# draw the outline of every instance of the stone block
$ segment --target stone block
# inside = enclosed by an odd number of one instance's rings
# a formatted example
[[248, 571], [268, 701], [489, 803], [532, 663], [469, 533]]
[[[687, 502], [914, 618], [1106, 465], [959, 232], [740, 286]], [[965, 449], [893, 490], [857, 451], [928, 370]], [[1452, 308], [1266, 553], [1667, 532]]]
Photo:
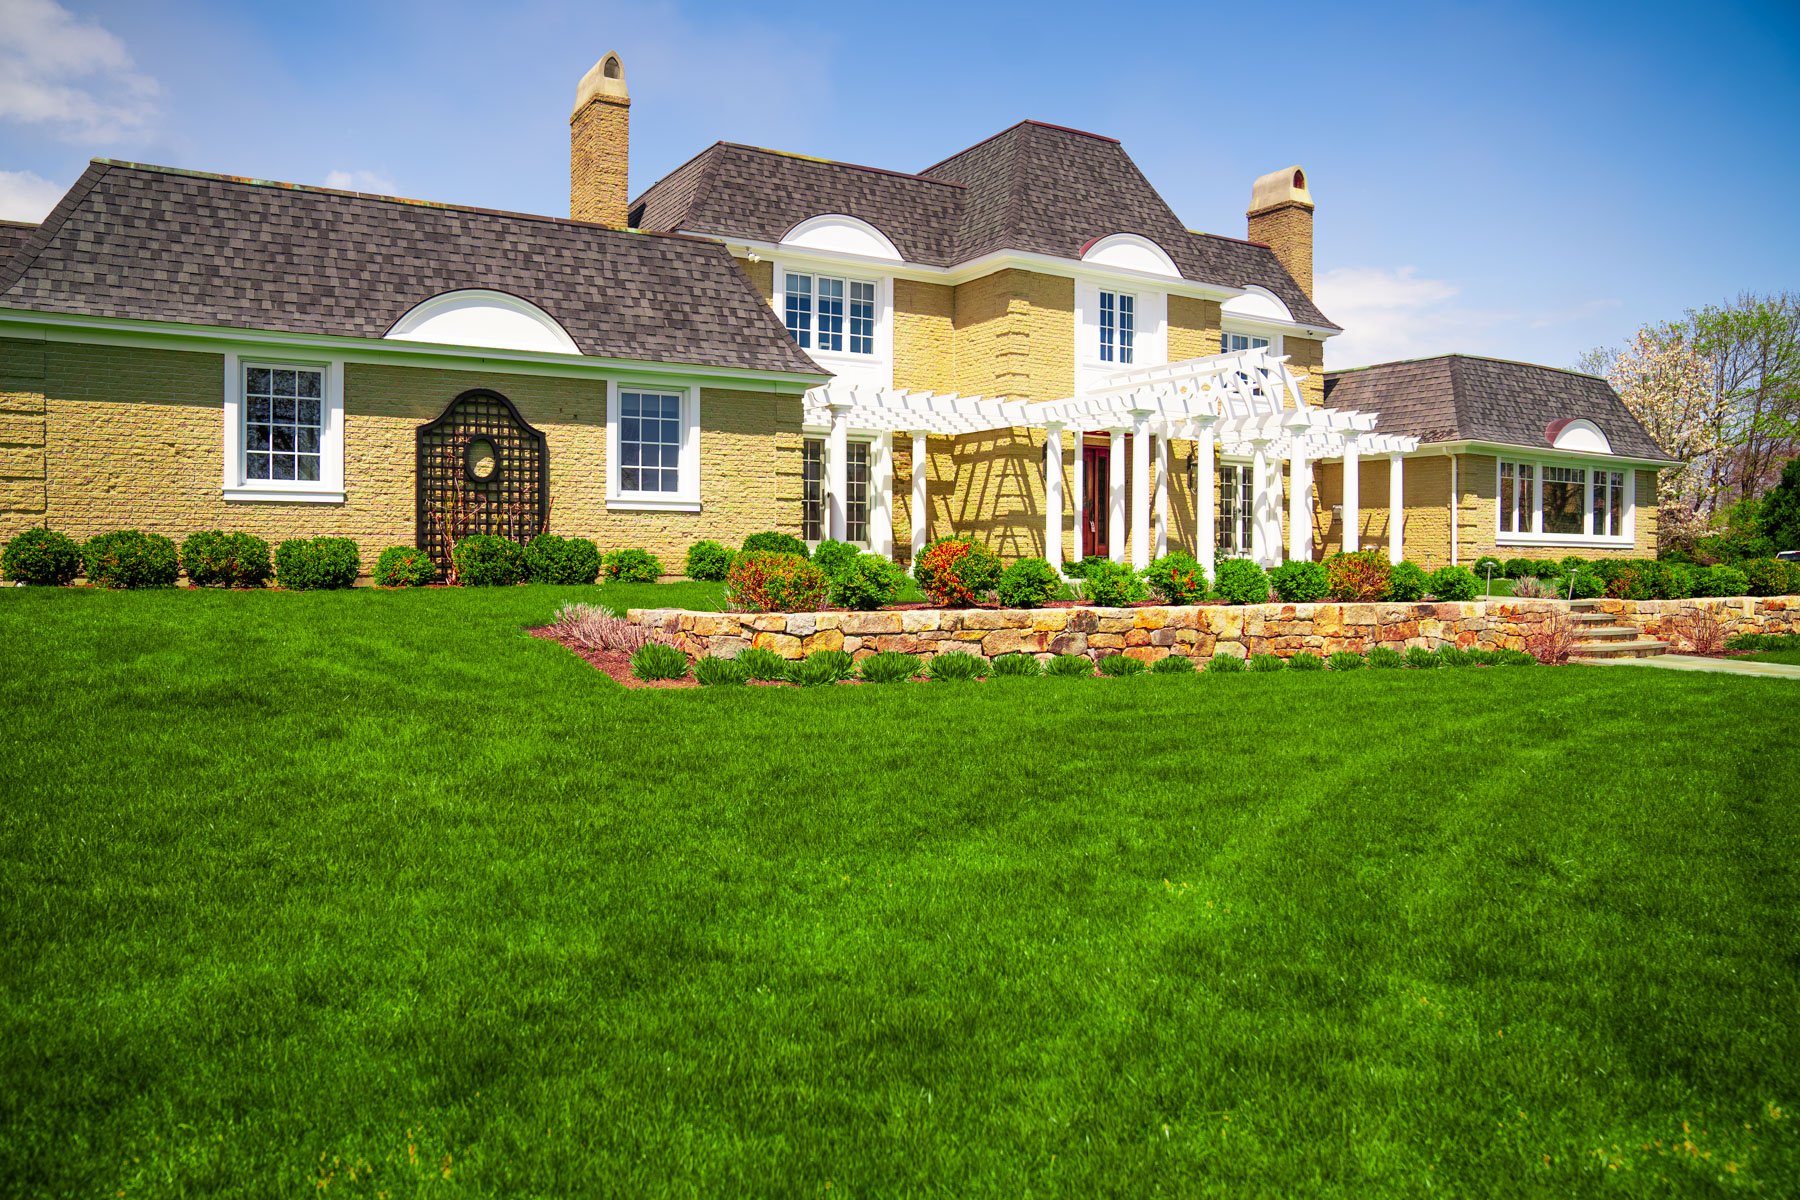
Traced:
[[1031, 614], [1031, 628], [1040, 632], [1053, 632], [1067, 629], [1072, 609], [1051, 610], [1034, 610]]
[[786, 658], [800, 658], [804, 647], [800, 638], [783, 633], [765, 631], [756, 632], [752, 642], [755, 647], [770, 650]]
[[907, 614], [891, 612], [852, 612], [843, 614], [839, 626], [847, 636], [861, 636], [902, 632], [904, 628], [902, 617]]
[[1141, 630], [1150, 630], [1161, 629], [1170, 622], [1170, 610], [1165, 607], [1148, 607], [1137, 609], [1133, 614], [1133, 626]]
[[1124, 648], [1125, 638], [1122, 633], [1096, 633], [1087, 635], [1087, 642], [1090, 648], [1113, 649]]
[[901, 632], [914, 633], [929, 630], [937, 630], [940, 626], [940, 613], [936, 610], [906, 610], [899, 613]]
[[1045, 648], [1045, 635], [1024, 629], [1004, 629], [990, 632], [982, 639], [981, 646], [983, 654], [989, 657], [1013, 653], [1037, 653]]
[[1065, 633], [1051, 638], [1048, 648], [1049, 652], [1056, 654], [1081, 654], [1087, 651], [1088, 635], [1081, 633]]
[[842, 650], [845, 639], [841, 631], [836, 629], [822, 629], [803, 638], [803, 648], [806, 653], [821, 650]]
[[810, 613], [795, 613], [788, 616], [786, 632], [794, 636], [804, 638], [814, 633], [817, 628], [816, 614]]

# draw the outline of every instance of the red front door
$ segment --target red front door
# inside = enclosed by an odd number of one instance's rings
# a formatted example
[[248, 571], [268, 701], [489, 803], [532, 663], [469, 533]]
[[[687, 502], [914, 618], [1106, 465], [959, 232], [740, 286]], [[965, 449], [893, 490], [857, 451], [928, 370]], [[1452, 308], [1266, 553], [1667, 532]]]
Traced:
[[1109, 541], [1108, 493], [1110, 473], [1110, 447], [1106, 445], [1084, 445], [1082, 451], [1084, 458], [1084, 514], [1081, 549], [1084, 557], [1110, 557]]

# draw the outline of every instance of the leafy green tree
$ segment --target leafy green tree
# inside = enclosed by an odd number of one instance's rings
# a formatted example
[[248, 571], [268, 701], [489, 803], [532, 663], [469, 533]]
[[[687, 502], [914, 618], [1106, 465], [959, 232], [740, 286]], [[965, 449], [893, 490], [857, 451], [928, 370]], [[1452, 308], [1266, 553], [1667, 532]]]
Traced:
[[1763, 498], [1759, 514], [1761, 532], [1772, 541], [1777, 550], [1800, 550], [1800, 457], [1790, 458], [1782, 470], [1779, 483]]

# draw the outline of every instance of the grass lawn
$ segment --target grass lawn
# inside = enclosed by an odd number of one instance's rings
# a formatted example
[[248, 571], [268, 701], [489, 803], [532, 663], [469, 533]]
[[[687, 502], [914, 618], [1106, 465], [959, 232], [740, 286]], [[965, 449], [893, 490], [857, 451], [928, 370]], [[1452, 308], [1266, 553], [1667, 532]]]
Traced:
[[[788, 690], [626, 691], [522, 627], [596, 588], [353, 594], [0, 592], [0, 1181], [17, 1196], [376, 1195], [1048, 1196], [1793, 1195], [1800, 1186], [1800, 759], [1791, 681], [1583, 668], [1255, 674]], [[671, 591], [644, 587], [613, 602], [650, 604]]]
[[1792, 665], [1800, 665], [1800, 649], [1795, 650], [1783, 650], [1765, 651], [1743, 656], [1742, 660], [1748, 661], [1776, 663]]

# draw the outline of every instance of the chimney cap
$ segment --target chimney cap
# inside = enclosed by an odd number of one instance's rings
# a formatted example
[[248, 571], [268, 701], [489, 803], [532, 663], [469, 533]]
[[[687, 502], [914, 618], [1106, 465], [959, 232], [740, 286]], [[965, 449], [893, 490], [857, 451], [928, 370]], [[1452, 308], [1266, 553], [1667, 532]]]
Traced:
[[1298, 204], [1310, 209], [1314, 207], [1305, 172], [1300, 166], [1294, 165], [1262, 175], [1254, 182], [1252, 200], [1249, 211], [1251, 215], [1286, 204]]
[[628, 101], [629, 97], [621, 58], [616, 51], [609, 51], [588, 70], [579, 83], [573, 112], [578, 113], [590, 102], [597, 98], [608, 97]]

